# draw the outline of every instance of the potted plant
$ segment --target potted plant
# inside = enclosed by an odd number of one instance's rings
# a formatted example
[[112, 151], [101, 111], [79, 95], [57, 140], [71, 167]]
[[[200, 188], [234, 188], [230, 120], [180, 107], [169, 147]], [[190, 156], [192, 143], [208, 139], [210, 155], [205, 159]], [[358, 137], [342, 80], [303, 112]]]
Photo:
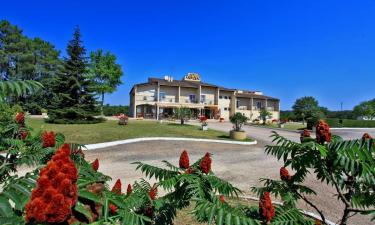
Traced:
[[224, 118], [220, 117], [219, 122], [224, 122]]
[[118, 124], [121, 125], [127, 125], [128, 123], [128, 116], [127, 116], [124, 114], [120, 114], [117, 118], [119, 119]]
[[248, 120], [248, 118], [244, 115], [240, 113], [237, 113], [230, 117], [230, 120], [233, 125], [233, 130], [230, 131], [230, 138], [236, 140], [242, 140], [246, 139], [246, 133], [243, 129], [242, 131], [242, 127]]
[[207, 117], [203, 116], [201, 116], [200, 119], [201, 126], [203, 131], [209, 130], [208, 129]]

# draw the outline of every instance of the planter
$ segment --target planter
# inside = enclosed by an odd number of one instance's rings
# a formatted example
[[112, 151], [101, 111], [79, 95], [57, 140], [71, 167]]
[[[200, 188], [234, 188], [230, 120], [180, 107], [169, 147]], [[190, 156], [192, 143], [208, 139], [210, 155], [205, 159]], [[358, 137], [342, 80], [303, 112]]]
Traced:
[[281, 124], [281, 123], [277, 126], [280, 128], [284, 128], [284, 124]]
[[208, 129], [208, 125], [202, 125], [202, 129], [203, 131], [207, 131]]
[[248, 137], [247, 136], [245, 131], [237, 131], [231, 130], [230, 133], [230, 138], [236, 140], [244, 140]]

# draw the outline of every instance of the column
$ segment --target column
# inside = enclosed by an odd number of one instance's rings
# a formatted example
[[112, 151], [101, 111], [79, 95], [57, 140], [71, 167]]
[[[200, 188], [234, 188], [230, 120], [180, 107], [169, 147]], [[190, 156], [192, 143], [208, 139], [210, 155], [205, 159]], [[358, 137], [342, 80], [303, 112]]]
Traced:
[[157, 94], [156, 100], [157, 98], [157, 102], [159, 102], [160, 92], [160, 86], [158, 83], [157, 89], [156, 96]]
[[178, 86], [178, 91], [177, 102], [180, 103], [180, 96], [181, 88], [182, 87]]
[[137, 107], [136, 101], [137, 103], [136, 96], [137, 90], [137, 86], [134, 86], [134, 93], [133, 108], [133, 118], [136, 118], [137, 116], [136, 105]]

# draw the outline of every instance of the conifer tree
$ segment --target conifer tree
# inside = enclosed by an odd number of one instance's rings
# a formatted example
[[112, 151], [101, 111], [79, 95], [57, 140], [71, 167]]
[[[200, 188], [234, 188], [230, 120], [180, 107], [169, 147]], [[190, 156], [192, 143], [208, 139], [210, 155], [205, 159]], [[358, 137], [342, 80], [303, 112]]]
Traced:
[[54, 78], [53, 83], [54, 96], [48, 110], [48, 115], [49, 117], [48, 122], [55, 123], [93, 123], [102, 121], [93, 117], [98, 114], [98, 109], [96, 106], [96, 100], [92, 89], [90, 80], [87, 77], [87, 64], [86, 51], [82, 43], [80, 29], [77, 27], [74, 32], [72, 40], [68, 42], [67, 51], [67, 56], [64, 60], [64, 66], [61, 72]]

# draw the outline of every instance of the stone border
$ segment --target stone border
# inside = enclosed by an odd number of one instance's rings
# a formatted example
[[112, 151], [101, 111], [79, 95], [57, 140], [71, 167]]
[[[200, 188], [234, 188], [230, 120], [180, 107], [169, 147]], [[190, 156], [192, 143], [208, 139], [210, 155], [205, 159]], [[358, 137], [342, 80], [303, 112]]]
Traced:
[[[321, 217], [318, 215], [314, 213], [308, 211], [302, 210], [300, 210], [302, 214], [313, 219], [316, 219], [321, 220]], [[259, 198], [257, 197], [249, 196], [245, 195], [243, 196], [237, 196], [240, 198], [249, 200], [258, 201], [259, 201]], [[281, 202], [275, 201], [271, 202], [275, 205], [283, 206], [283, 203]], [[326, 219], [327, 224], [330, 225], [337, 225], [337, 224], [331, 221]]]
[[245, 145], [249, 146], [258, 144], [256, 140], [252, 141], [236, 141], [209, 139], [190, 138], [170, 137], [146, 137], [144, 138], [136, 138], [123, 140], [108, 142], [92, 144], [85, 145], [87, 151], [88, 150], [92, 150], [109, 147], [125, 144], [141, 142], [146, 141], [184, 141], [203, 142], [219, 143], [228, 144], [232, 144]]

